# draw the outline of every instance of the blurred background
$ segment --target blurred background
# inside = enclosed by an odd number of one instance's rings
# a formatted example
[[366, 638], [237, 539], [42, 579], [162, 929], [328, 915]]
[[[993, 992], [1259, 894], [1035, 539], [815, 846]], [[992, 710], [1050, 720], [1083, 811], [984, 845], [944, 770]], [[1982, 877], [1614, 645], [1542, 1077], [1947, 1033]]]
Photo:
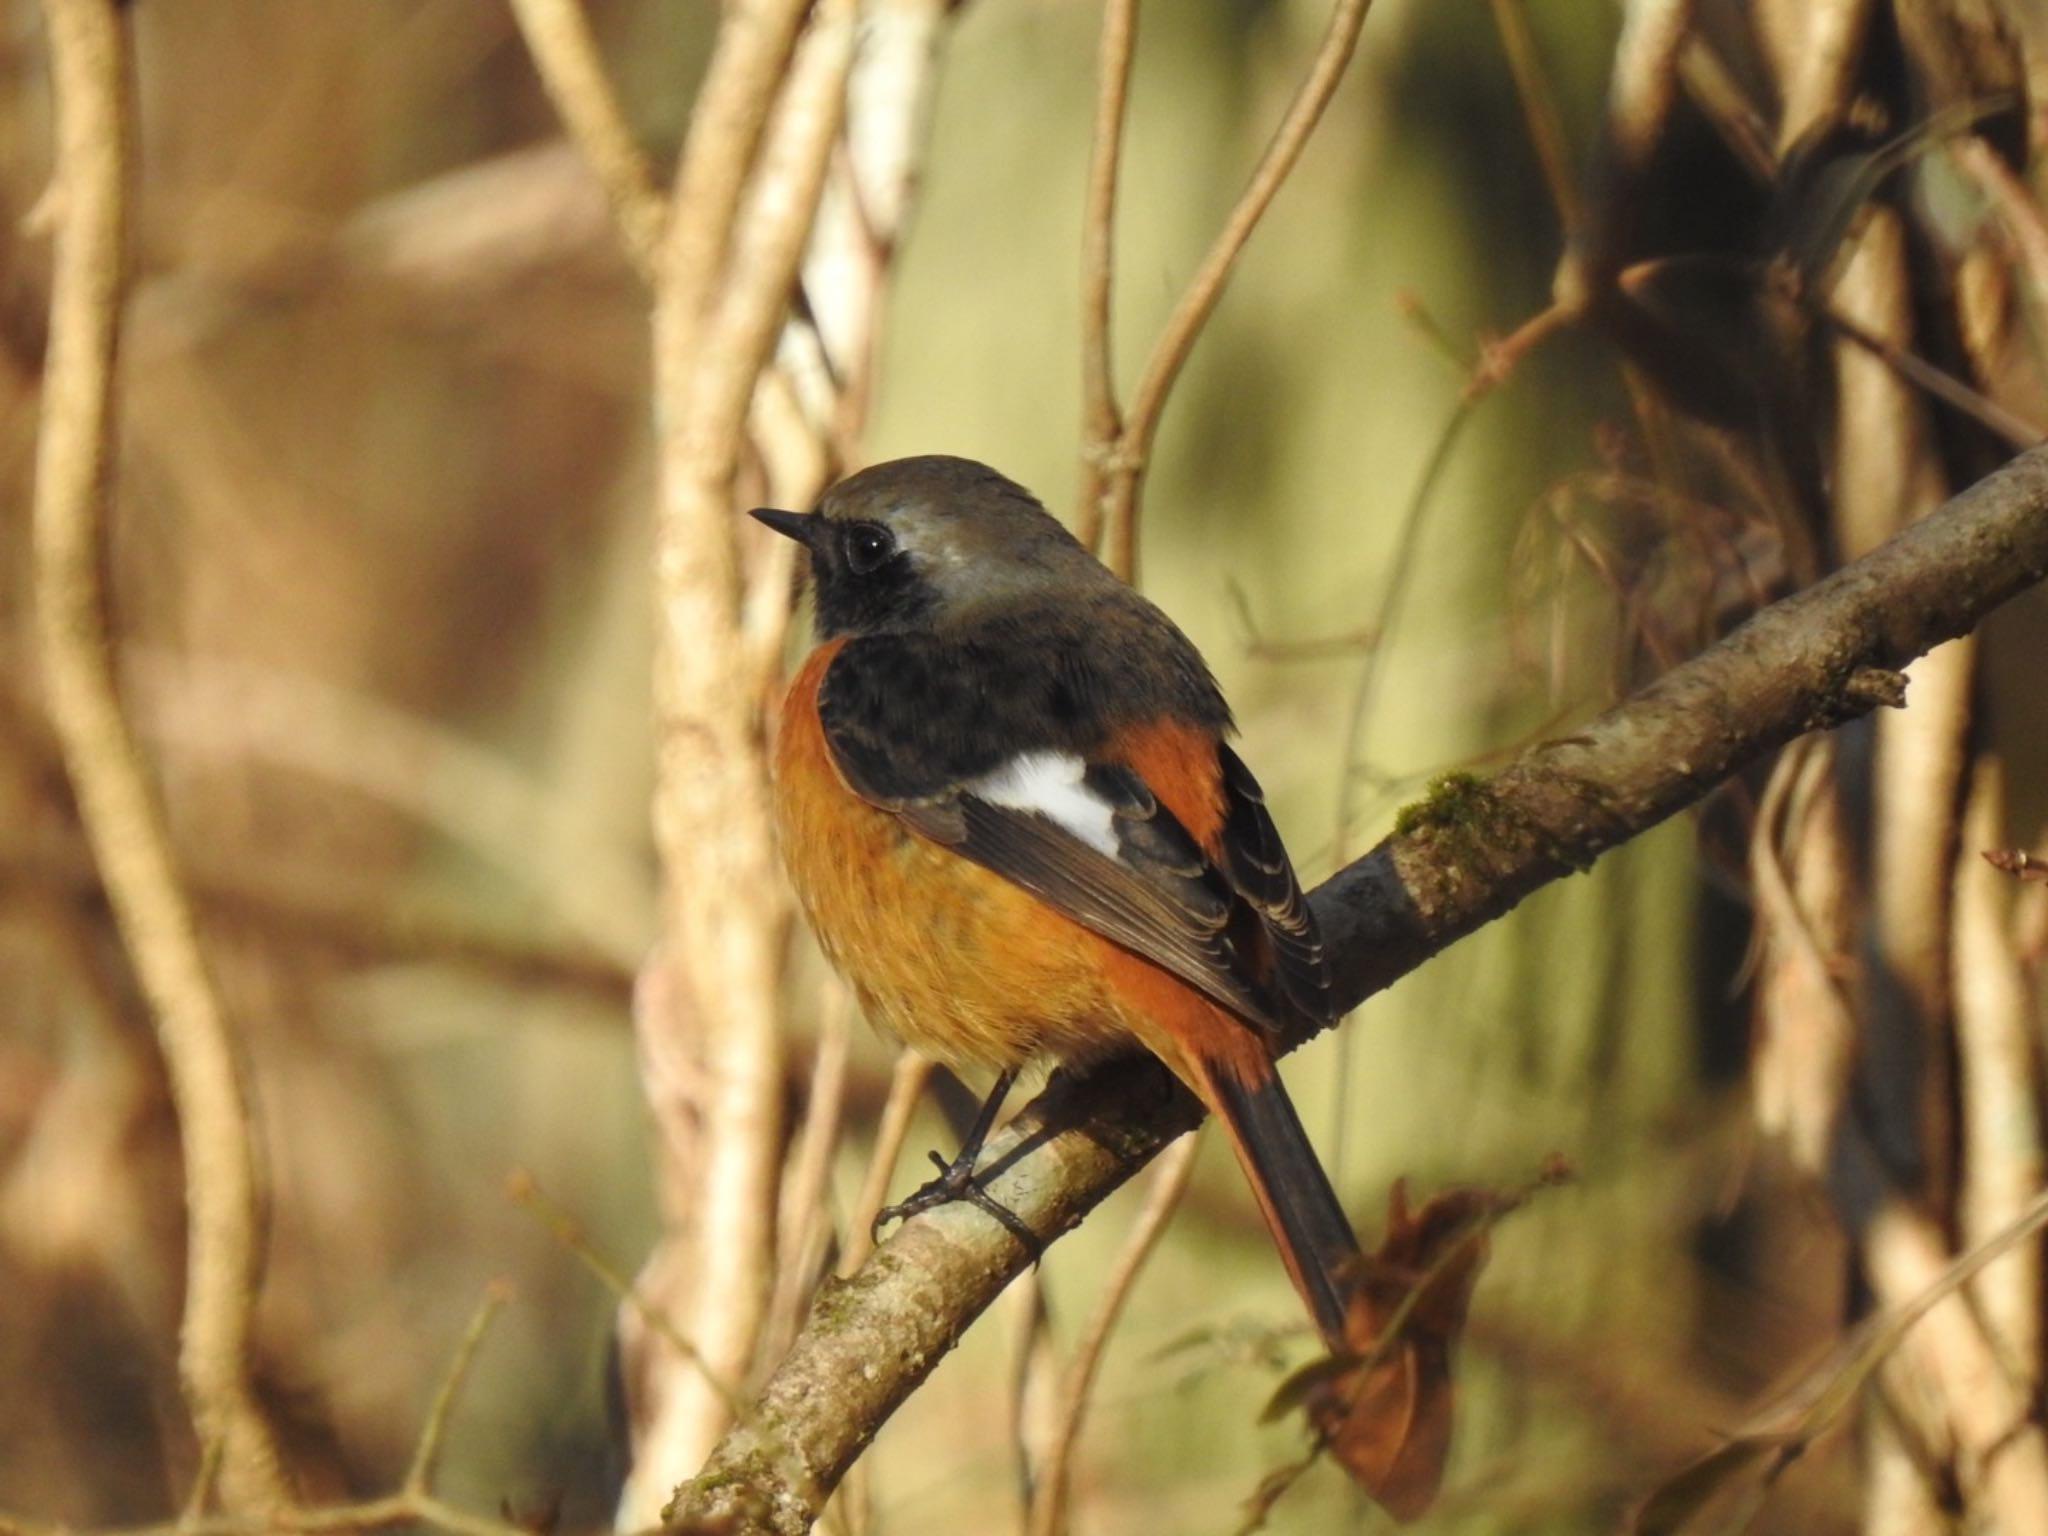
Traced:
[[[515, 1290], [454, 1416], [444, 1487], [481, 1509], [582, 1530], [607, 1523], [620, 1473], [603, 1387], [613, 1296], [506, 1188], [522, 1169], [621, 1272], [640, 1264], [658, 1219], [628, 998], [657, 924], [649, 712], [653, 490], [645, 299], [504, 7], [470, 0], [144, 0], [133, 8], [140, 162], [114, 553], [124, 681], [246, 1056], [268, 1188], [259, 1378], [306, 1491], [335, 1498], [393, 1485], [468, 1316], [495, 1277]], [[1733, 91], [1768, 153], [1791, 108], [1802, 4], [1699, 5], [1718, 70], [1694, 69], [1656, 152], [1630, 162], [1608, 124], [1623, 9], [1584, 0], [1380, 0], [1326, 121], [1251, 246], [1167, 413], [1143, 507], [1141, 581], [1210, 657], [1307, 884], [1362, 853], [1437, 773], [1486, 766], [1591, 712], [2011, 451], [1817, 326], [1753, 326], [1766, 258], [1830, 276], [1890, 230], [1889, 315], [1939, 366], [2040, 422], [2040, 278], [2023, 257], [2043, 123], [2040, 19], [2025, 5], [1868, 4], [1852, 80], [1772, 178], [1742, 163]], [[1973, 893], [2018, 1034], [2021, 1099], [2038, 1064], [2045, 890], [1986, 873], [1976, 851], [2044, 843], [2048, 611], [2035, 593], [1986, 632], [1933, 726], [1948, 767], [1904, 790], [1867, 722], [1840, 735], [1823, 811], [1786, 812], [1761, 771], [1473, 936], [1289, 1062], [1287, 1074], [1348, 1206], [1370, 1235], [1393, 1182], [1517, 1184], [1558, 1153], [1581, 1175], [1500, 1229], [1460, 1359], [1461, 1425], [1435, 1529], [1597, 1531], [1839, 1338], [1873, 1297], [1812, 1127], [1839, 1102], [1854, 1044], [1813, 1068], [1754, 913], [1752, 860], [1836, 874], [1823, 946], [1863, 1028], [1906, 1030], [1892, 1185], [1960, 1245], [1971, 1113], [1949, 956]], [[0, 1395], [0, 1512], [81, 1527], [150, 1521], [178, 1508], [197, 1465], [174, 1369], [183, 1248], [178, 1142], [158, 1055], [79, 828], [36, 675], [25, 543], [50, 247], [33, 214], [49, 177], [50, 99], [38, 8], [0, 5]], [[967, 0], [947, 22], [918, 200], [890, 270], [863, 459], [946, 451], [990, 460], [1070, 516], [1078, 487], [1078, 257], [1099, 8], [1082, 0]], [[1299, 1429], [1255, 1420], [1303, 1339], [1296, 1300], [1219, 1142], [1112, 1342], [1075, 1473], [1074, 1529], [1229, 1531], [1263, 1474], [1300, 1453]], [[1119, 204], [1117, 355], [1127, 385], [1283, 110], [1327, 17], [1310, 0], [1177, 0], [1144, 8]], [[1023, 1313], [999, 1305], [885, 1430], [869, 1455], [868, 1530], [1005, 1530], [1017, 1497], [1009, 1399]], [[713, 7], [593, 0], [589, 11], [640, 141], [671, 165], [716, 21]], [[1850, 1418], [1778, 1482], [1758, 1528], [1826, 1533], [1866, 1524], [1885, 1432]], [[1636, 307], [1547, 336], [1476, 393], [1480, 349], [1549, 306], [1566, 233], [1541, 154], [1547, 124], [1582, 195], [1573, 248]], [[1049, 1256], [1041, 1283], [1053, 1341], [1071, 1344], [1136, 1207], [1128, 1189]], [[859, 1187], [893, 1052], [858, 1034], [833, 1208]], [[1880, 190], [1835, 174], [1959, 102], [2013, 189], [1924, 132]], [[1274, 1508], [1273, 1531], [1373, 1528], [1384, 1520], [1323, 1467]], [[789, 1093], [800, 1097], [828, 984], [805, 935], [791, 952]], [[1910, 1525], [1945, 1530], [1967, 1506], [1936, 1439]], [[1921, 903], [1928, 986], [1896, 955], [1886, 902]], [[1933, 812], [1924, 843], [1886, 833], [1896, 805]], [[1854, 402], [1889, 387], [1905, 414], [1871, 427]], [[927, 1108], [909, 1148], [952, 1144]], [[1880, 482], [1849, 509], [1843, 464]]]

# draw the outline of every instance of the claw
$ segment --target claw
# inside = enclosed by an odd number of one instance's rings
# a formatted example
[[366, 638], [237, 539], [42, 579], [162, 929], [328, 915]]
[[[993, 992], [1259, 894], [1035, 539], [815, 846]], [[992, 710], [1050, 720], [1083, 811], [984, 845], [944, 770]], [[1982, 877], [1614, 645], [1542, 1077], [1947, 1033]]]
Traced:
[[947, 1204], [965, 1201], [997, 1221], [1031, 1254], [1034, 1264], [1043, 1258], [1044, 1245], [1018, 1215], [993, 1198], [974, 1178], [974, 1164], [981, 1146], [973, 1138], [950, 1163], [935, 1151], [928, 1154], [939, 1174], [903, 1200], [879, 1210], [871, 1227], [871, 1238], [879, 1243], [883, 1227], [893, 1221], [902, 1221]]

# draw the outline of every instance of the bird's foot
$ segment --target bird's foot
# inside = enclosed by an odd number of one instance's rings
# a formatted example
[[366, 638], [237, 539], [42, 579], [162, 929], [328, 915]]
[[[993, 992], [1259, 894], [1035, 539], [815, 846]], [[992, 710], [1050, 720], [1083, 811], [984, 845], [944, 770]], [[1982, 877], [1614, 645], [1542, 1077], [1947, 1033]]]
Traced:
[[903, 1221], [921, 1213], [955, 1202], [966, 1202], [998, 1221], [1032, 1256], [1034, 1264], [1043, 1256], [1043, 1244], [1017, 1214], [998, 1202], [974, 1179], [974, 1164], [980, 1148], [971, 1142], [949, 1163], [935, 1151], [928, 1155], [939, 1172], [936, 1176], [900, 1202], [884, 1207], [877, 1213], [870, 1234], [878, 1243], [882, 1229], [892, 1221]]

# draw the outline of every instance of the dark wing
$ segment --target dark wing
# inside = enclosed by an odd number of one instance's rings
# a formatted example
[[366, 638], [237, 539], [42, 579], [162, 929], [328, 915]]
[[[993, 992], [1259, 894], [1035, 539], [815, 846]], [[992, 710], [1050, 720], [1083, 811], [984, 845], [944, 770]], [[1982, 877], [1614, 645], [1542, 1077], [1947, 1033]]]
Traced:
[[[834, 659], [820, 687], [820, 718], [839, 769], [860, 796], [900, 815], [915, 830], [1030, 891], [1079, 923], [1158, 964], [1238, 1016], [1269, 1032], [1296, 1009], [1326, 1017], [1327, 974], [1319, 939], [1256, 784], [1234, 755], [1221, 748], [1228, 809], [1225, 868], [1219, 868], [1135, 771], [1099, 758], [1101, 725], [1073, 706], [1076, 683], [1062, 669], [911, 637], [879, 636], [852, 642]], [[1270, 969], [1245, 950], [1262, 932], [1273, 959]]]
[[1218, 746], [1227, 803], [1222, 845], [1228, 878], [1234, 891], [1256, 912], [1272, 954], [1277, 982], [1294, 1008], [1313, 1021], [1326, 1022], [1334, 1016], [1330, 968], [1317, 923], [1266, 806], [1263, 791], [1247, 767], [1227, 744]]
[[1109, 807], [1109, 838], [1116, 852], [1108, 853], [1044, 812], [993, 802], [967, 787], [932, 802], [898, 808], [906, 821], [920, 832], [1037, 895], [1084, 926], [1162, 966], [1230, 1011], [1266, 1031], [1278, 1030], [1272, 992], [1252, 978], [1232, 934], [1233, 901], [1230, 887], [1187, 832], [1135, 773], [1116, 764], [1088, 764], [1080, 780], [1085, 792]]

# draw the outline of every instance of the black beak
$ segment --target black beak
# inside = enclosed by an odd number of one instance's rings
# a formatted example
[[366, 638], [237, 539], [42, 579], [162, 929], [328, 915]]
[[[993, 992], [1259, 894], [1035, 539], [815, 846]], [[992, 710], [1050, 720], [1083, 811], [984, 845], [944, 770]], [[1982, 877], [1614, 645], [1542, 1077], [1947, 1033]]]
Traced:
[[764, 507], [751, 509], [749, 515], [773, 530], [808, 547], [812, 545], [822, 530], [823, 519], [814, 513], [801, 513], [773, 508]]

